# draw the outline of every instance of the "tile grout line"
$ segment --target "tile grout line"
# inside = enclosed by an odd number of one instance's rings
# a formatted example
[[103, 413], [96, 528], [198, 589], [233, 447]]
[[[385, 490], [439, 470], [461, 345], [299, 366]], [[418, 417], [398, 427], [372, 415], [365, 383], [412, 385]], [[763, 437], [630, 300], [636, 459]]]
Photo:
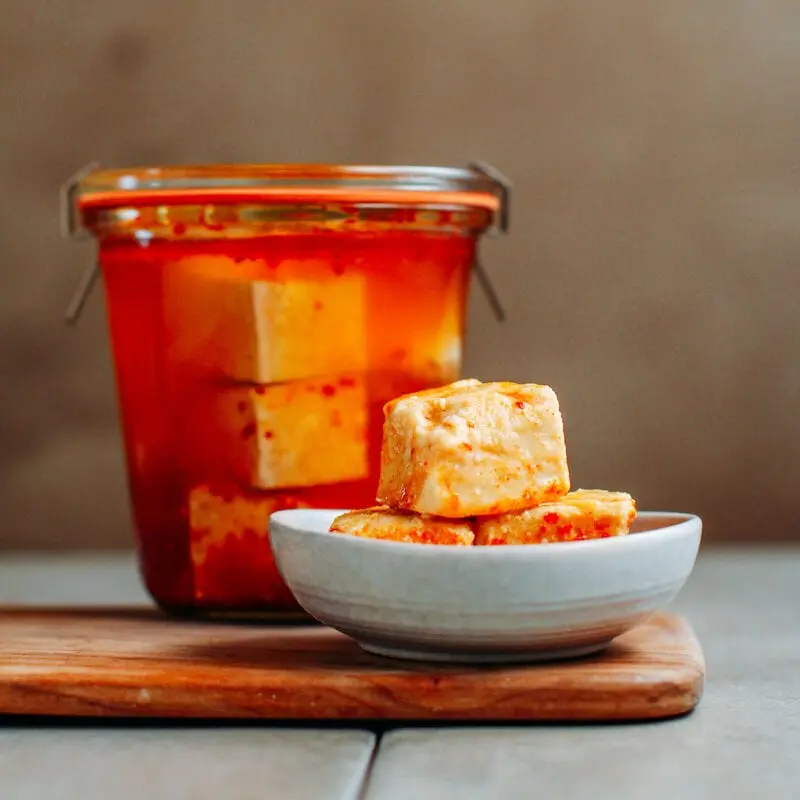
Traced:
[[361, 778], [361, 782], [358, 791], [354, 797], [354, 800], [367, 800], [368, 793], [374, 767], [377, 760], [382, 743], [384, 731], [376, 732], [374, 745], [366, 764]]

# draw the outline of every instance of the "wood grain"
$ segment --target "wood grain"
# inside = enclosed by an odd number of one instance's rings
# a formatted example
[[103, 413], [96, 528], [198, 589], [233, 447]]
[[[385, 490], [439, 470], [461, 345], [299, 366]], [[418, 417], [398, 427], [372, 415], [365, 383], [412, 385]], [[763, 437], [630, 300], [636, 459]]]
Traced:
[[171, 620], [149, 610], [25, 610], [0, 610], [0, 713], [28, 715], [233, 719], [251, 718], [297, 720], [352, 719], [392, 720], [581, 721], [655, 719], [688, 713], [701, 698], [705, 669], [702, 651], [688, 624], [680, 618], [663, 613], [616, 640], [603, 654], [569, 662], [507, 667], [452, 667], [395, 661], [367, 654], [345, 635], [321, 626], [254, 626]]

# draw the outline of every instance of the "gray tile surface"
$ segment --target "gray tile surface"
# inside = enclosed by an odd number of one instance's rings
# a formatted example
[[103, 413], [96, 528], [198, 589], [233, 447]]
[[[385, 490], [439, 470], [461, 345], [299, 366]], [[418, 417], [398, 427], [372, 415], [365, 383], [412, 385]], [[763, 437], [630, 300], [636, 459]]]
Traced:
[[663, 723], [619, 726], [484, 728], [401, 730], [384, 736], [369, 785], [368, 800], [446, 800], [501, 800], [505, 798], [571, 798], [670, 800], [744, 800], [752, 798], [800, 798], [800, 550], [704, 553], [688, 585], [674, 606], [691, 620], [704, 647], [709, 671], [705, 694], [696, 712], [687, 718]]
[[5, 800], [264, 800], [356, 800], [373, 749], [374, 735], [363, 731], [254, 729], [217, 729], [189, 730], [155, 729], [94, 729], [0, 730], [0, 796]]
[[65, 605], [137, 605], [151, 603], [141, 583], [133, 554], [32, 554], [0, 552], [0, 604], [21, 604], [42, 606]]

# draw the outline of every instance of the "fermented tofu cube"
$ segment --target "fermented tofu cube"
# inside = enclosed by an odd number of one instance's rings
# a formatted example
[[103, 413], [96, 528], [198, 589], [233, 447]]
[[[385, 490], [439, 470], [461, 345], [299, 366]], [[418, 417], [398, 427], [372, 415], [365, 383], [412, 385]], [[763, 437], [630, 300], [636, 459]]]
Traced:
[[473, 544], [474, 534], [470, 522], [465, 520], [456, 521], [393, 510], [382, 505], [371, 508], [349, 512], [338, 516], [333, 522], [330, 528], [331, 532], [366, 538], [421, 544], [469, 546]]
[[165, 320], [170, 359], [198, 374], [262, 384], [328, 374], [340, 371], [359, 371], [365, 368], [367, 356], [365, 288], [363, 276], [352, 274], [303, 279], [259, 280], [241, 276], [242, 268], [230, 260], [226, 276], [215, 261], [213, 270], [205, 262], [180, 264], [165, 271]]
[[407, 258], [395, 259], [370, 274], [368, 287], [369, 355], [371, 368], [380, 371], [396, 372], [421, 378], [426, 385], [444, 384], [457, 379], [461, 369], [465, 303], [469, 270], [461, 265], [469, 256], [468, 247], [456, 252], [449, 248], [440, 251], [440, 244], [427, 242], [422, 241]]
[[275, 489], [356, 480], [368, 475], [368, 432], [367, 395], [363, 377], [356, 375], [344, 375], [263, 386], [214, 386], [206, 388], [210, 402], [200, 404], [206, 423], [192, 425], [196, 437], [201, 438], [196, 447], [205, 451], [206, 462], [222, 463], [241, 484], [260, 489]]
[[570, 485], [562, 420], [556, 394], [550, 387], [535, 384], [483, 383], [469, 379], [440, 388], [401, 397], [386, 404], [380, 477], [377, 501], [392, 507], [451, 518], [495, 514], [527, 508], [559, 497], [569, 491]]
[[596, 490], [576, 490], [553, 502], [549, 502], [527, 510], [482, 518], [476, 521], [476, 545], [533, 544], [572, 541], [626, 535], [636, 515], [635, 501], [629, 494]]
[[462, 332], [460, 327], [453, 325], [426, 340], [419, 340], [419, 336], [400, 347], [395, 348], [386, 355], [379, 354], [371, 359], [378, 371], [393, 372], [406, 376], [414, 376], [424, 380], [427, 385], [443, 385], [456, 380], [461, 370], [462, 360]]
[[188, 500], [190, 535], [190, 550], [194, 573], [194, 589], [196, 599], [220, 604], [230, 602], [240, 606], [244, 603], [291, 602], [291, 594], [280, 576], [275, 563], [269, 540], [269, 515], [275, 511], [287, 508], [307, 507], [305, 503], [295, 496], [287, 494], [265, 494], [247, 493], [236, 488], [202, 485], [191, 489]]

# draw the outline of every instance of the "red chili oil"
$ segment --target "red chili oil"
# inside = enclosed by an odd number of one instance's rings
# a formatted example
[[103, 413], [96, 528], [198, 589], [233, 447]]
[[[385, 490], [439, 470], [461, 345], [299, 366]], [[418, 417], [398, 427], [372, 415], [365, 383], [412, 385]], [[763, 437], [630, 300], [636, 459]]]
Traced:
[[490, 223], [494, 197], [486, 193], [430, 192], [349, 188], [350, 204], [337, 187], [313, 198], [293, 190], [227, 194], [211, 188], [151, 191], [143, 187], [148, 170], [128, 176], [139, 188], [129, 192], [120, 173], [96, 174], [78, 195], [82, 222], [99, 240], [99, 260], [104, 280], [133, 515], [141, 568], [148, 591], [160, 606], [175, 613], [256, 613], [297, 608], [278, 572], [269, 546], [269, 513], [289, 507], [353, 508], [374, 504], [378, 479], [384, 403], [398, 395], [447, 383], [459, 378], [469, 276], [478, 236]]

